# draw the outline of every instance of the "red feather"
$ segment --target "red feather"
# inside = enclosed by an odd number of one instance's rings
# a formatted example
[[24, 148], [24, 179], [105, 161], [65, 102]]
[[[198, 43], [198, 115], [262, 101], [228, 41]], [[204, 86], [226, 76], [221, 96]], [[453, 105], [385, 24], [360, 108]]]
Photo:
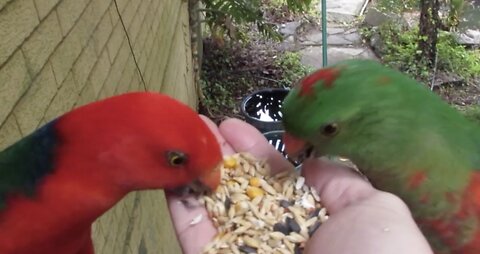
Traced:
[[[211, 172], [221, 161], [220, 148], [214, 136], [206, 125], [192, 109], [166, 96], [154, 93], [131, 93], [88, 105], [72, 111], [59, 119], [56, 126], [60, 142], [57, 148], [53, 173], [45, 177], [37, 189], [34, 197], [14, 196], [7, 199], [6, 208], [0, 211], [0, 253], [17, 254], [45, 254], [60, 253], [65, 254], [92, 253], [90, 234], [91, 223], [132, 190], [136, 190], [180, 187], [202, 177], [217, 180], [209, 182], [211, 188], [216, 187], [220, 180], [219, 172]], [[188, 163], [180, 167], [169, 166], [165, 153], [169, 150], [181, 151], [188, 155]]]
[[[450, 217], [441, 219], [418, 221], [422, 228], [435, 231], [440, 236], [440, 240], [444, 242], [453, 251], [450, 253], [461, 254], [476, 254], [480, 253], [480, 172], [474, 172], [470, 178], [470, 182], [461, 197], [461, 204], [458, 211]], [[445, 198], [450, 202], [455, 202], [457, 198], [446, 192]], [[462, 232], [466, 225], [471, 225], [469, 226], [475, 230], [466, 232]], [[464, 242], [465, 238], [468, 241]]]
[[337, 67], [330, 67], [332, 68], [327, 68], [321, 69], [309, 75], [302, 80], [300, 84], [301, 86], [300, 90], [300, 94], [301, 96], [310, 95], [314, 92], [313, 87], [321, 81], [324, 86], [328, 88], [332, 86], [334, 81], [338, 76], [341, 70]]

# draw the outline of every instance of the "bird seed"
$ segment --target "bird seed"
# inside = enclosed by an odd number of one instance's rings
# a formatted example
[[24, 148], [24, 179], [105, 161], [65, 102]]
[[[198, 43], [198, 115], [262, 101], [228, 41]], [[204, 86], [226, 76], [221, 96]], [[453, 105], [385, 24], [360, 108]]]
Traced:
[[221, 183], [215, 192], [208, 196], [201, 197], [200, 202], [206, 206], [209, 215], [218, 232], [214, 239], [204, 248], [204, 253], [208, 254], [219, 253], [277, 253], [281, 254], [286, 253], [293, 254], [302, 253], [306, 242], [320, 225], [328, 219], [327, 211], [321, 204], [319, 195], [315, 190], [305, 185], [305, 179], [296, 171], [287, 171], [271, 176], [269, 167], [264, 161], [260, 161], [247, 153], [238, 153], [224, 158]]

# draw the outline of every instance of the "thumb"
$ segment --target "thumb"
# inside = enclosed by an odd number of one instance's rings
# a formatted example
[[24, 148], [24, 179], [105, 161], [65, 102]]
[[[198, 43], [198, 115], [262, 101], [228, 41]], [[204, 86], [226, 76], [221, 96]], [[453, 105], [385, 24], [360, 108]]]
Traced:
[[302, 168], [302, 173], [304, 176], [308, 185], [314, 187], [318, 192], [322, 200], [322, 204], [326, 207], [330, 214], [334, 214], [343, 208], [368, 197], [374, 194], [377, 190], [373, 188], [371, 184], [361, 175], [352, 169], [343, 165], [321, 158], [314, 159], [308, 159], [304, 161]]

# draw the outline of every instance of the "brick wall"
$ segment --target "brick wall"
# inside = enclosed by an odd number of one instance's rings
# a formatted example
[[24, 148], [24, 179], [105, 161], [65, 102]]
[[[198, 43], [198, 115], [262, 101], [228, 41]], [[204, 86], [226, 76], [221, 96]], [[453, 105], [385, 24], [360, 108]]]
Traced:
[[[143, 90], [160, 91], [171, 95], [195, 107], [197, 100], [196, 90], [193, 80], [188, 23], [187, 3], [179, 0], [83, 0], [0, 0], [0, 150], [52, 119], [77, 106], [126, 91]], [[171, 223], [167, 220], [163, 193], [158, 191], [131, 194], [108, 213], [94, 226], [95, 247], [98, 253], [178, 253], [179, 249], [171, 230]]]

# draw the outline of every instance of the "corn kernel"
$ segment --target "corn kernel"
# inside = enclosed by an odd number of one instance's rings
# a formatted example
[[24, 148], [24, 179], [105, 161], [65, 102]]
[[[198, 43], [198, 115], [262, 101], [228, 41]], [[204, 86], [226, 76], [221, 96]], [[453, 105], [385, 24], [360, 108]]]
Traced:
[[233, 180], [228, 180], [227, 183], [228, 186], [232, 186], [236, 184], [237, 184], [237, 182]]
[[255, 177], [251, 177], [249, 181], [249, 185], [251, 186], [258, 187], [261, 185], [260, 180], [259, 178]]
[[233, 157], [228, 157], [224, 159], [223, 164], [225, 168], [232, 169], [236, 167], [237, 163], [236, 159]]
[[246, 191], [247, 196], [251, 198], [249, 199], [253, 199], [258, 196], [264, 195], [264, 191], [260, 188], [252, 186], [249, 186]]

